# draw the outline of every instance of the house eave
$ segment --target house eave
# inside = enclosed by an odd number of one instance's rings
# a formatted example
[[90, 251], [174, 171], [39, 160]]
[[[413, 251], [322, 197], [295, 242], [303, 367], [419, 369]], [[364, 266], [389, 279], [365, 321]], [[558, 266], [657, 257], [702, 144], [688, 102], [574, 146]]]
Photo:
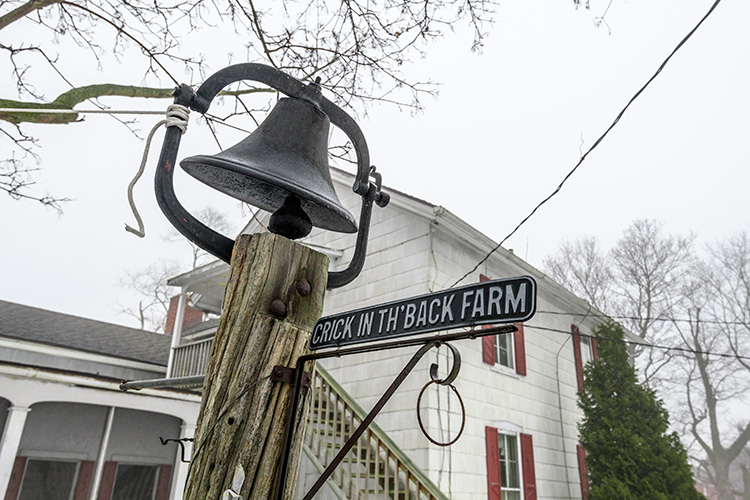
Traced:
[[125, 368], [148, 371], [159, 373], [166, 373], [166, 364], [152, 363], [77, 349], [68, 348], [39, 342], [33, 342], [7, 337], [0, 337], [0, 348], [4, 348], [71, 359], [98, 363]]

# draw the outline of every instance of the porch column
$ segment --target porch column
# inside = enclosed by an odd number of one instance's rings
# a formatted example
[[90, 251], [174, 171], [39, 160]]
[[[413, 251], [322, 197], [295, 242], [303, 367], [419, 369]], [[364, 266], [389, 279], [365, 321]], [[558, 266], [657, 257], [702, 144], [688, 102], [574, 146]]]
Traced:
[[114, 420], [115, 412], [115, 407], [110, 407], [101, 440], [91, 487], [89, 494], [89, 500], [97, 500], [99, 496], [99, 490], [101, 486], [107, 450], [108, 447]]
[[0, 498], [4, 498], [8, 487], [13, 467], [19, 448], [21, 439], [28, 414], [31, 409], [29, 407], [11, 406], [8, 409], [8, 415], [0, 444]]
[[[171, 493], [169, 497], [170, 500], [182, 500], [186, 483], [189, 463], [185, 463], [181, 461], [181, 451], [178, 445], [176, 452], [175, 465], [173, 469]], [[180, 438], [194, 438], [197, 425], [187, 423], [183, 423], [181, 427]], [[185, 459], [190, 461], [192, 454], [193, 442], [184, 442], [185, 454]]]
[[173, 376], [172, 374], [174, 361], [175, 349], [179, 346], [181, 337], [186, 304], [186, 293], [184, 292], [179, 294], [177, 309], [175, 317], [175, 322], [172, 331], [171, 347], [169, 353], [166, 377], [169, 378]]

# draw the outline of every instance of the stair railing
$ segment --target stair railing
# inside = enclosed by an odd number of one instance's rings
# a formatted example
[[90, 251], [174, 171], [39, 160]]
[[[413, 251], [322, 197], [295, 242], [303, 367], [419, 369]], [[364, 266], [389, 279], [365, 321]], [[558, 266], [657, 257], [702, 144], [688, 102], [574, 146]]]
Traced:
[[[431, 481], [376, 424], [372, 423], [327, 482], [340, 498], [363, 500], [447, 500], [446, 496]], [[324, 368], [318, 364], [313, 372], [311, 388], [311, 400], [305, 438], [305, 452], [321, 472], [342, 447], [367, 414]]]

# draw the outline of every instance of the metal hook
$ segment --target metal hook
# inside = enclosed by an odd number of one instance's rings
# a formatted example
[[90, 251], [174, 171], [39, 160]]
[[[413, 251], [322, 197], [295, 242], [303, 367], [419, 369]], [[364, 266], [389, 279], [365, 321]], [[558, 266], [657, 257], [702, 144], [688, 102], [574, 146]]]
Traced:
[[460, 353], [456, 347], [448, 343], [444, 343], [451, 351], [453, 358], [453, 364], [450, 372], [446, 378], [441, 380], [438, 376], [438, 365], [434, 362], [430, 367], [430, 377], [432, 381], [441, 385], [451, 385], [453, 381], [457, 378], [461, 365], [461, 358]]
[[181, 452], [181, 463], [190, 463], [190, 460], [185, 460], [185, 451], [184, 442], [193, 442], [195, 438], [165, 439], [159, 436], [159, 439], [162, 445], [166, 445], [171, 442], [176, 442], [180, 446]]

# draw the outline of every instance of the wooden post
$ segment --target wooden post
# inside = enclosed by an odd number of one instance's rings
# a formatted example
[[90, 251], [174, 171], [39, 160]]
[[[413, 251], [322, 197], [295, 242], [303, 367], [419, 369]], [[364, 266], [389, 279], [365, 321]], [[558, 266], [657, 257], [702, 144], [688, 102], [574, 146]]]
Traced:
[[[292, 384], [273, 381], [269, 378], [274, 365], [294, 367], [298, 357], [306, 352], [312, 329], [322, 313], [324, 295], [327, 283], [328, 257], [277, 234], [240, 235], [234, 247], [229, 281], [225, 293], [222, 316], [219, 324], [203, 389], [203, 396], [184, 500], [219, 500], [224, 492], [231, 488], [234, 471], [240, 464], [246, 473], [240, 493], [244, 500], [263, 500], [272, 498], [287, 416], [291, 406]], [[307, 389], [303, 389], [303, 399], [296, 420], [296, 431], [284, 499], [293, 498], [304, 430]], [[301, 280], [310, 283], [309, 295], [304, 284], [297, 287]]]

